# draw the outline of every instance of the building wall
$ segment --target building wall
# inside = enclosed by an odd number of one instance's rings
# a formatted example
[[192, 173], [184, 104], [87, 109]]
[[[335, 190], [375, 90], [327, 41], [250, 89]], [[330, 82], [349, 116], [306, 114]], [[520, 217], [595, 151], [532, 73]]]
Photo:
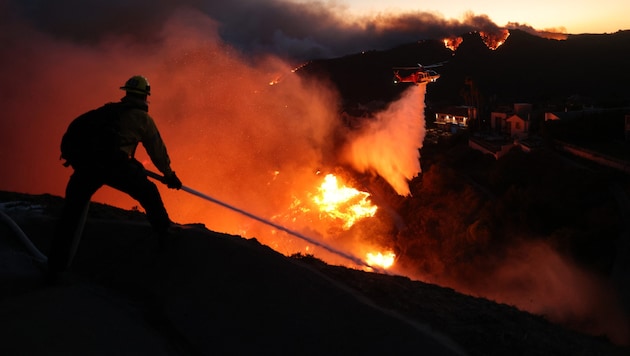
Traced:
[[469, 118], [465, 116], [461, 116], [445, 113], [436, 113], [436, 123], [444, 123], [457, 124], [463, 126], [467, 126], [468, 119]]
[[527, 137], [529, 129], [529, 121], [522, 118], [518, 115], [514, 115], [506, 120], [509, 125], [509, 132], [510, 136], [515, 137], [522, 138]]
[[506, 121], [507, 117], [507, 113], [503, 112], [493, 112], [492, 111], [490, 120], [491, 122], [491, 127], [494, 131], [503, 132], [508, 129], [507, 128], [507, 123]]
[[515, 103], [514, 106], [514, 113], [521, 116], [521, 117], [526, 118], [532, 111], [532, 104], [528, 103]]

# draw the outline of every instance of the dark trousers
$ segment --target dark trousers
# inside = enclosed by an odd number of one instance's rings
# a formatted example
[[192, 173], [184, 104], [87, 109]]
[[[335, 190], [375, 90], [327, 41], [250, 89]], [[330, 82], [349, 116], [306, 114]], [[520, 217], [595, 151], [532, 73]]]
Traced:
[[105, 184], [126, 193], [139, 202], [144, 209], [151, 225], [158, 235], [166, 232], [171, 223], [156, 185], [148, 179], [141, 164], [135, 160], [131, 159], [104, 166], [95, 166], [77, 167], [68, 182], [65, 195], [65, 204], [55, 230], [48, 260], [49, 267], [52, 271], [59, 272], [65, 271], [70, 265], [78, 248], [90, 200], [94, 193]]

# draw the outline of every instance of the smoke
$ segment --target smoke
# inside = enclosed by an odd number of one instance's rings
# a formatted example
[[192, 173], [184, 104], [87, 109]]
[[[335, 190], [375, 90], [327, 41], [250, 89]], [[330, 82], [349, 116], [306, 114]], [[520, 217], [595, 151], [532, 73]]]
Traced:
[[547, 244], [540, 242], [523, 242], [523, 243], [512, 246], [505, 259], [495, 271], [476, 280], [481, 283], [473, 287], [474, 293], [504, 303], [518, 306], [520, 310], [525, 310], [537, 315], [543, 315], [552, 321], [592, 335], [607, 335], [614, 343], [626, 345], [630, 342], [630, 326], [622, 310], [621, 302], [612, 285], [596, 275], [581, 268], [556, 252]]
[[530, 26], [525, 24], [521, 24], [517, 22], [511, 22], [506, 25], [506, 28], [511, 29], [517, 29], [537, 36], [549, 39], [562, 40], [566, 40], [568, 37], [565, 27], [542, 29], [544, 30], [537, 30]]
[[400, 195], [406, 196], [410, 194], [408, 182], [421, 172], [419, 152], [425, 135], [424, 116], [424, 100], [426, 89], [426, 83], [415, 86], [412, 86], [404, 92], [400, 100], [393, 102], [387, 110], [376, 114], [374, 120], [367, 122], [361, 130], [352, 134], [345, 149], [344, 157], [358, 172], [374, 172], [384, 178], [394, 189]]
[[368, 50], [388, 49], [398, 45], [425, 39], [452, 38], [471, 31], [495, 32], [500, 28], [488, 16], [466, 13], [462, 19], [448, 19], [438, 14], [421, 10], [399, 14], [383, 13], [372, 16], [355, 16], [342, 3], [315, 1], [297, 2], [286, 0], [235, 0], [231, 1], [189, 0], [142, 0], [128, 1], [116, 0], [93, 2], [74, 0], [51, 2], [43, 0], [4, 0], [13, 11], [18, 11], [40, 30], [53, 36], [75, 42], [92, 44], [106, 40], [125, 38], [133, 41], [160, 42], [162, 24], [179, 8], [184, 7], [196, 10], [215, 21], [220, 39], [242, 53], [253, 54], [273, 54], [286, 60], [299, 61], [335, 57]]
[[[628, 345], [630, 341], [630, 322], [624, 312], [623, 302], [611, 282], [596, 274], [582, 268], [568, 258], [561, 255], [548, 244], [539, 240], [523, 240], [512, 242], [505, 250], [484, 248], [484, 254], [464, 263], [456, 263], [449, 257], [456, 255], [458, 246], [454, 246], [438, 251], [440, 247], [432, 246], [428, 243], [423, 243], [428, 257], [407, 262], [400, 272], [417, 279], [432, 282], [455, 289], [460, 292], [514, 306], [521, 310], [542, 316], [552, 322], [591, 335], [605, 335], [613, 342], [620, 345]], [[413, 241], [398, 241], [402, 244], [413, 244]], [[444, 262], [450, 260], [450, 264], [445, 267]]]
[[[1, 92], [5, 118], [1, 122], [2, 147], [0, 154], [7, 168], [0, 184], [3, 189], [34, 193], [62, 194], [70, 169], [63, 168], [58, 158], [60, 137], [71, 120], [83, 112], [109, 101], [117, 101], [123, 94], [118, 88], [130, 75], [141, 74], [148, 76], [153, 89], [149, 111], [156, 120], [170, 153], [174, 169], [186, 184], [214, 194], [221, 198], [230, 197], [233, 204], [249, 207], [266, 216], [280, 206], [288, 206], [291, 192], [298, 183], [316, 179], [314, 172], [321, 164], [321, 157], [332, 148], [330, 136], [337, 125], [335, 93], [315, 83], [306, 83], [293, 74], [285, 63], [273, 58], [261, 58], [253, 65], [242, 59], [237, 52], [219, 40], [216, 22], [195, 11], [178, 11], [161, 29], [162, 42], [145, 44], [112, 39], [94, 44], [77, 43], [53, 37], [18, 23], [13, 27], [3, 29], [3, 54], [0, 60], [3, 70]], [[234, 225], [220, 214], [173, 191], [166, 191], [162, 194], [174, 220], [216, 222], [219, 229]], [[110, 189], [103, 189], [95, 196], [95, 200], [128, 208], [137, 203]], [[268, 82], [279, 74], [286, 74], [281, 84], [270, 86]], [[137, 157], [150, 165], [142, 149]]]
[[[71, 169], [62, 167], [59, 157], [59, 141], [68, 124], [74, 117], [107, 101], [117, 101], [124, 93], [118, 89], [131, 75], [141, 74], [148, 77], [152, 87], [150, 114], [154, 117], [171, 156], [172, 166], [186, 185], [263, 217], [278, 217], [293, 205], [296, 198], [305, 199], [322, 183], [317, 171], [333, 169], [337, 164], [339, 135], [348, 133], [340, 124], [336, 92], [322, 83], [301, 79], [284, 61], [272, 56], [245, 57], [242, 53], [220, 39], [218, 23], [198, 11], [181, 9], [174, 12], [159, 28], [152, 41], [139, 42], [126, 36], [114, 37], [88, 42], [44, 33], [18, 17], [8, 17], [3, 24], [2, 40], [4, 51], [0, 59], [3, 70], [1, 89], [5, 118], [0, 124], [1, 140], [0, 156], [8, 169], [0, 182], [0, 189], [23, 192], [62, 195]], [[174, 222], [203, 222], [212, 230], [262, 238], [264, 242], [287, 253], [303, 250], [304, 243], [290, 242], [254, 221], [177, 191], [168, 190], [160, 187], [165, 204]], [[94, 195], [94, 200], [129, 209], [138, 205], [133, 199], [111, 188], [104, 187]], [[324, 239], [327, 227], [305, 222], [291, 226]], [[153, 168], [143, 149], [139, 149], [136, 157], [149, 168]], [[395, 151], [383, 140], [379, 145], [392, 156]], [[408, 142], [412, 147], [417, 162], [417, 143]], [[393, 126], [393, 118], [384, 117]]]

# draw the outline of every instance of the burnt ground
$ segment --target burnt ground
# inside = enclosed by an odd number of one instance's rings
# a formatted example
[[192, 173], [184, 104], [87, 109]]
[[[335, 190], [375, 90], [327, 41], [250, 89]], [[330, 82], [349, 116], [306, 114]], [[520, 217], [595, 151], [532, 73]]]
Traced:
[[[0, 353], [4, 355], [63, 354], [69, 355], [130, 354], [164, 355], [255, 354], [335, 354], [518, 355], [628, 355], [630, 350], [610, 343], [606, 338], [580, 334], [510, 306], [461, 294], [454, 290], [401, 277], [367, 272], [329, 265], [311, 256], [285, 257], [252, 239], [213, 232], [198, 224], [186, 225], [164, 249], [159, 247], [142, 213], [93, 203], [84, 235], [69, 278], [63, 284], [51, 286], [43, 282], [39, 265], [7, 223], [0, 225], [0, 321]], [[51, 233], [62, 199], [48, 195], [35, 196], [0, 191], [4, 211], [42, 252], [48, 251]]]

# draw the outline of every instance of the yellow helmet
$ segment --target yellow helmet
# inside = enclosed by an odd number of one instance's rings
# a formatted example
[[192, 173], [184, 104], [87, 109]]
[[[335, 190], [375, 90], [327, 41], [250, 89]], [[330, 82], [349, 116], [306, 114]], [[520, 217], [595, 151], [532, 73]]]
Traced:
[[132, 77], [126, 82], [124, 86], [119, 88], [128, 92], [144, 95], [150, 95], [150, 86], [148, 81], [146, 77], [138, 75]]

